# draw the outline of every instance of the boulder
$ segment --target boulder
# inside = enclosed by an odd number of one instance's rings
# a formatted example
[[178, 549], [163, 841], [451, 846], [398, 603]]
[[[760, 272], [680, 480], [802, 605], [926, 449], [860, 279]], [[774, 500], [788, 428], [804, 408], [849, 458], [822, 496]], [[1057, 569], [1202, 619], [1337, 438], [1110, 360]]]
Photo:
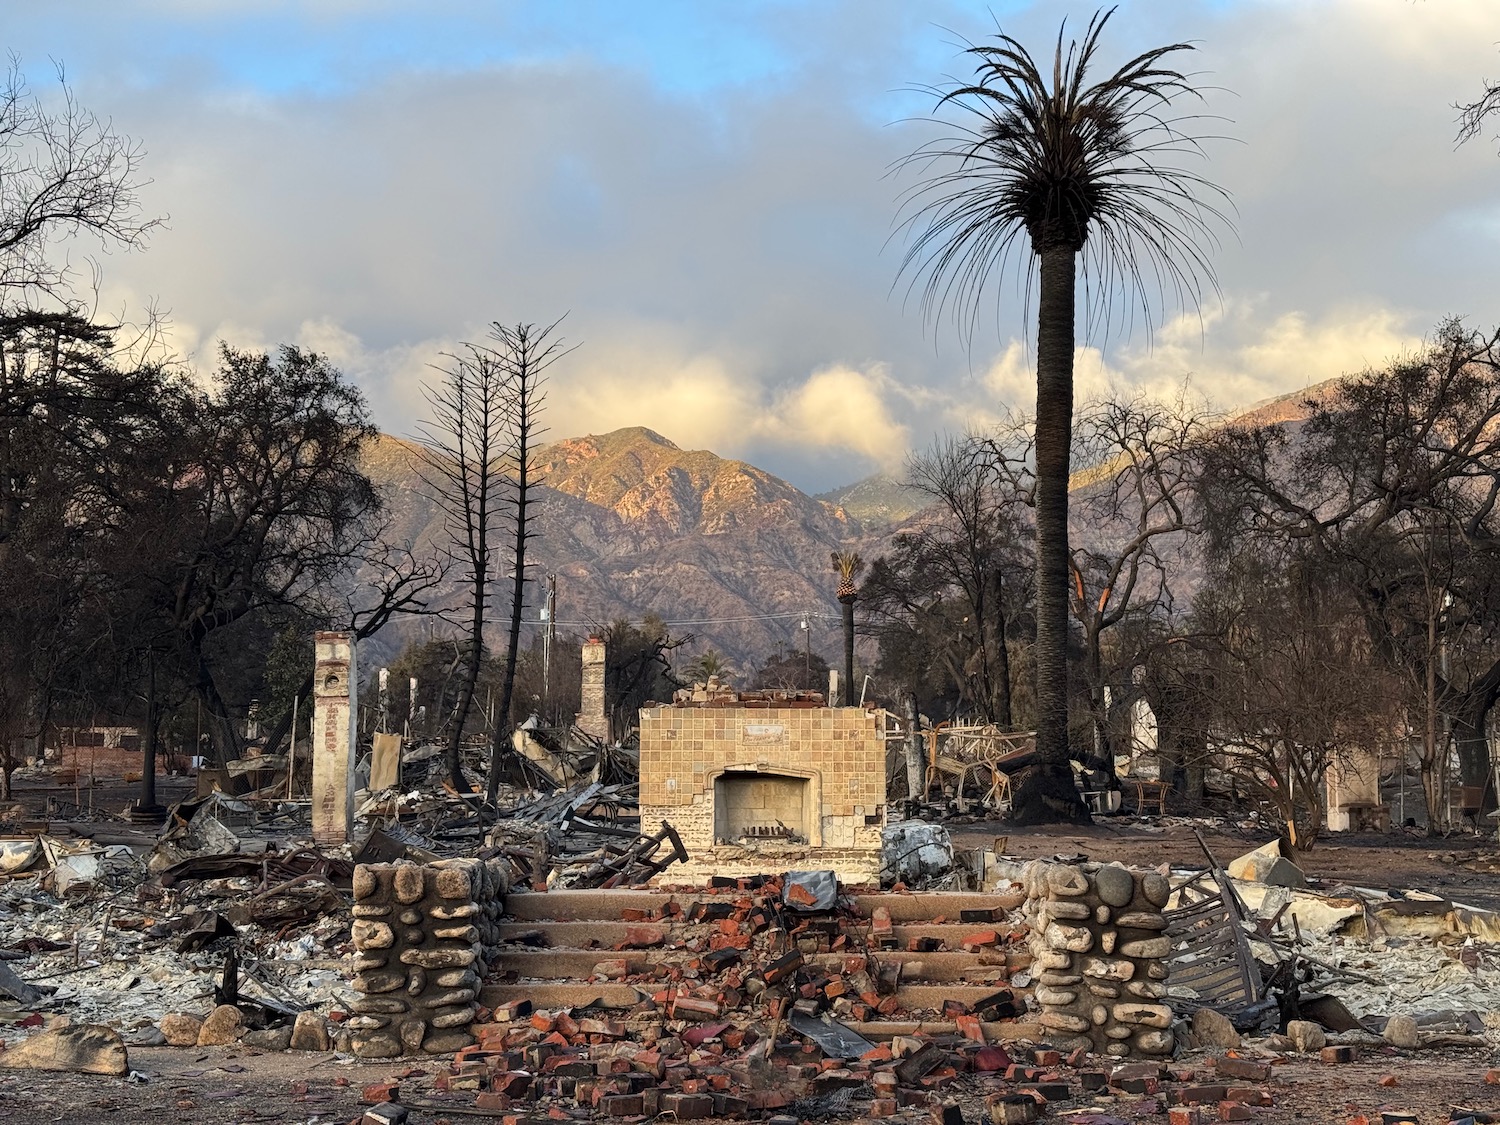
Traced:
[[1294, 1020], [1287, 1023], [1286, 1034], [1295, 1049], [1302, 1053], [1318, 1053], [1327, 1045], [1326, 1033], [1320, 1025], [1312, 1021]]
[[1405, 1015], [1396, 1015], [1388, 1020], [1383, 1035], [1386, 1041], [1397, 1048], [1410, 1050], [1420, 1046], [1420, 1039], [1417, 1024], [1412, 1017]]
[[159, 1026], [166, 1043], [172, 1046], [196, 1046], [203, 1022], [194, 1016], [183, 1013], [168, 1013], [162, 1017]]
[[286, 1051], [289, 1047], [293, 1031], [291, 1024], [279, 1027], [245, 1032], [241, 1040], [242, 1044], [247, 1047], [272, 1052]]
[[1294, 864], [1281, 855], [1279, 845], [1276, 841], [1272, 842], [1236, 858], [1228, 865], [1228, 875], [1238, 880], [1292, 888], [1307, 888], [1309, 884], [1303, 872]]
[[298, 1014], [294, 1022], [289, 1046], [292, 1050], [326, 1052], [331, 1048], [325, 1020], [318, 1012], [304, 1011]]
[[1199, 1008], [1192, 1015], [1192, 1030], [1200, 1046], [1224, 1049], [1234, 1049], [1241, 1046], [1241, 1036], [1227, 1017], [1210, 1008]]
[[0, 1067], [12, 1069], [28, 1069], [77, 1072], [121, 1076], [129, 1072], [127, 1049], [120, 1035], [113, 1029], [103, 1025], [79, 1024], [52, 1030], [40, 1031], [0, 1054]]
[[1130, 871], [1118, 863], [1103, 865], [1094, 875], [1094, 881], [1097, 893], [1102, 902], [1113, 907], [1126, 907], [1131, 901], [1136, 891], [1135, 878]]
[[197, 1046], [223, 1046], [236, 1043], [243, 1029], [243, 1017], [238, 1008], [231, 1005], [219, 1005], [203, 1022], [197, 1042]]

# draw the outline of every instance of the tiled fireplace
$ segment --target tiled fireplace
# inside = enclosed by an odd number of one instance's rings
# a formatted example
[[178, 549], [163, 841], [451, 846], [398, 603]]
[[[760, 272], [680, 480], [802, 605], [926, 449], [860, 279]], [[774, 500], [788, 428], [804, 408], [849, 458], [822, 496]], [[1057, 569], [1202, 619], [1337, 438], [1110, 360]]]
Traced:
[[805, 869], [833, 869], [847, 885], [873, 884], [879, 880], [881, 831], [885, 824], [886, 718], [883, 711], [815, 706], [746, 706], [734, 703], [660, 705], [641, 710], [641, 822], [647, 832], [666, 819], [676, 827], [691, 858], [688, 864], [671, 866], [661, 878], [672, 883], [701, 881], [712, 875], [734, 876]]

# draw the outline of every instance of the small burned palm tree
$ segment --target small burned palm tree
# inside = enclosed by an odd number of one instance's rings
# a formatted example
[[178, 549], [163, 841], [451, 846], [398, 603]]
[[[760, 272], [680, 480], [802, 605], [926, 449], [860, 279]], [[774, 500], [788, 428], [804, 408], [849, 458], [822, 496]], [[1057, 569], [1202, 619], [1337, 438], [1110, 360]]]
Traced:
[[846, 701], [852, 700], [854, 679], [854, 606], [857, 596], [855, 581], [866, 565], [857, 551], [834, 551], [831, 555], [833, 567], [839, 578], [836, 596], [841, 605], [844, 637], [844, 696]]
[[1036, 358], [1035, 485], [1037, 564], [1036, 708], [1038, 768], [1016, 795], [1016, 819], [1031, 822], [1088, 817], [1072, 784], [1067, 724], [1068, 546], [1067, 522], [1078, 276], [1082, 265], [1085, 299], [1107, 327], [1116, 308], [1143, 310], [1149, 331], [1154, 298], [1194, 306], [1213, 276], [1205, 250], [1223, 213], [1199, 197], [1226, 198], [1222, 191], [1176, 161], [1202, 153], [1193, 129], [1202, 118], [1173, 111], [1179, 97], [1199, 98], [1190, 76], [1161, 65], [1167, 57], [1193, 48], [1182, 42], [1144, 52], [1100, 81], [1092, 81], [1096, 51], [1113, 9], [1094, 14], [1081, 41], [1066, 43], [1060, 30], [1049, 75], [1018, 41], [1004, 34], [966, 51], [975, 64], [975, 80], [935, 91], [938, 111], [956, 110], [955, 133], [923, 146], [902, 162], [919, 168], [923, 179], [907, 197], [905, 224], [915, 235], [901, 267], [921, 287], [924, 310], [932, 316], [949, 309], [970, 341], [991, 281], [1017, 258], [1023, 261], [1029, 294], [1033, 267], [1040, 278]]

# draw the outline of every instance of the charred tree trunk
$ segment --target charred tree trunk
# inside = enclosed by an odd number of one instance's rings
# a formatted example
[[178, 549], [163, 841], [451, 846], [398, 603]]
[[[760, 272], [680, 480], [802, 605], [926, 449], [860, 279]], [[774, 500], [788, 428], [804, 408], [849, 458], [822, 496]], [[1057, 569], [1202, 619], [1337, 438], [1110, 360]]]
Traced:
[[1069, 586], [1068, 491], [1072, 433], [1076, 248], [1061, 243], [1040, 247], [1040, 283], [1037, 370], [1035, 501], [1036, 535], [1036, 765], [1015, 792], [1012, 820], [1017, 824], [1086, 823], [1092, 821], [1073, 780], [1068, 733], [1068, 682]]
[[854, 689], [854, 639], [855, 635], [854, 614], [855, 595], [849, 595], [838, 598], [841, 604], [844, 648], [844, 684], [842, 689], [843, 703], [847, 706], [853, 706], [857, 698]]

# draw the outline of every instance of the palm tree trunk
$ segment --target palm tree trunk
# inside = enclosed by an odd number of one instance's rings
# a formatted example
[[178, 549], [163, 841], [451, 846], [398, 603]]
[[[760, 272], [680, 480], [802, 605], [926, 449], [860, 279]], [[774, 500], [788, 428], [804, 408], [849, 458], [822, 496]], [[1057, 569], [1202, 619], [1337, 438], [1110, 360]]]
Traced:
[[844, 648], [844, 674], [845, 682], [842, 690], [843, 702], [846, 706], [854, 705], [855, 696], [854, 691], [854, 597], [849, 597], [841, 600]]
[[1076, 791], [1069, 762], [1067, 641], [1069, 628], [1069, 585], [1068, 498], [1073, 400], [1074, 313], [1077, 251], [1054, 245], [1040, 251], [1040, 296], [1038, 310], [1035, 515], [1036, 519], [1036, 747], [1038, 763], [1015, 794], [1013, 820], [1031, 824], [1090, 819]]

